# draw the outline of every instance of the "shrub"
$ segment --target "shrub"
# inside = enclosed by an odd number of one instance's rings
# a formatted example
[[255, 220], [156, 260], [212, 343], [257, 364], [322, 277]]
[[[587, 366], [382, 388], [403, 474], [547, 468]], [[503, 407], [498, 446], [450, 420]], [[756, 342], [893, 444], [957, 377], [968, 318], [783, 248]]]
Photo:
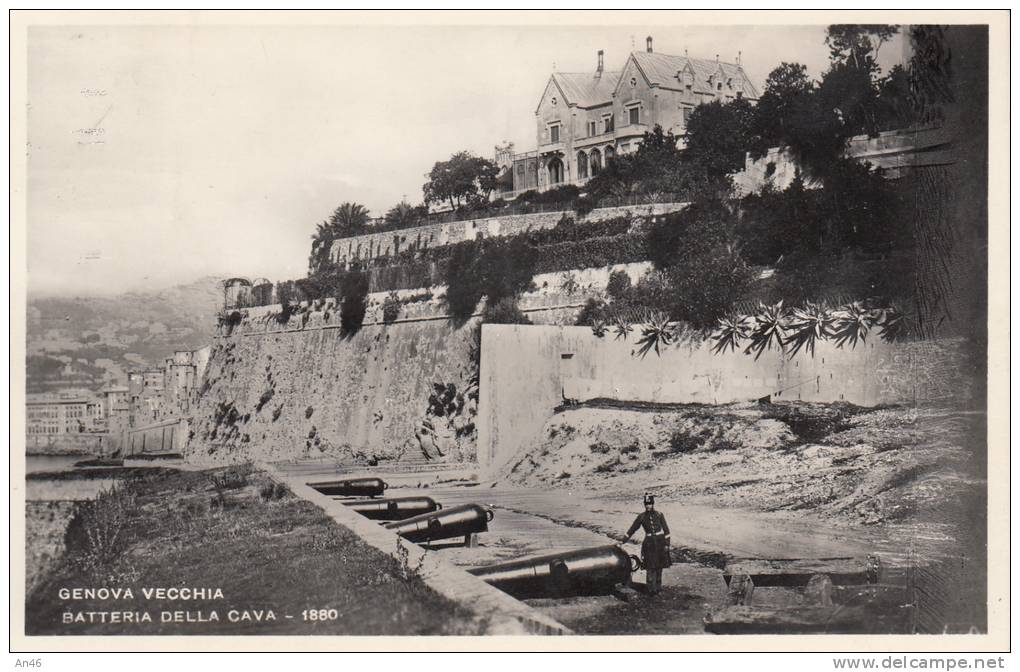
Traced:
[[217, 491], [237, 489], [244, 487], [248, 484], [250, 476], [254, 469], [252, 463], [244, 463], [235, 467], [231, 467], [219, 473], [215, 473], [211, 475], [210, 479], [213, 486]]
[[84, 571], [97, 577], [108, 574], [112, 565], [126, 547], [124, 532], [130, 515], [134, 508], [135, 498], [130, 491], [117, 484], [108, 490], [103, 490], [92, 500], [81, 504], [76, 516], [76, 521], [68, 529], [68, 548], [73, 550], [72, 561]]
[[274, 388], [270, 388], [264, 391], [255, 407], [256, 412], [260, 412], [265, 405], [272, 399], [275, 393]]
[[576, 276], [573, 272], [565, 271], [562, 275], [561, 289], [569, 296], [572, 296], [580, 290], [580, 285], [576, 278]]
[[630, 290], [632, 283], [630, 276], [625, 270], [617, 270], [610, 274], [606, 289], [607, 294], [614, 299], [621, 299]]
[[281, 500], [288, 496], [290, 493], [289, 489], [284, 484], [271, 482], [266, 482], [260, 489], [259, 493], [260, 499], [267, 502]]
[[382, 309], [383, 322], [388, 324], [394, 322], [399, 316], [402, 303], [396, 292], [391, 292], [384, 301]]
[[218, 428], [222, 424], [229, 426], [234, 426], [241, 417], [233, 402], [220, 402], [215, 410], [214, 415], [215, 424]]
[[515, 297], [504, 297], [490, 305], [488, 302], [483, 312], [482, 322], [492, 324], [532, 324], [532, 322], [523, 311], [521, 311]]
[[677, 429], [670, 435], [670, 452], [683, 454], [695, 451], [705, 446], [705, 445], [711, 437], [711, 430], [705, 429], [697, 433], [693, 433], [684, 429]]
[[342, 276], [340, 287], [342, 298], [340, 302], [340, 316], [342, 332], [346, 334], [356, 333], [362, 327], [367, 310], [368, 284], [368, 274], [362, 271], [350, 271]]
[[221, 315], [219, 321], [222, 326], [226, 327], [226, 335], [230, 337], [235, 327], [241, 323], [243, 318], [240, 312], [235, 310], [225, 315]]
[[530, 287], [535, 270], [535, 256], [533, 248], [521, 235], [506, 239], [492, 239], [481, 241], [470, 241], [455, 245], [444, 267], [444, 280], [447, 285], [446, 303], [452, 315], [463, 320], [473, 314], [478, 302], [483, 295], [488, 297], [489, 303], [495, 303], [506, 297], [515, 297]]
[[578, 215], [582, 217], [585, 216], [594, 210], [597, 204], [594, 198], [589, 195], [582, 195], [573, 200], [573, 208]]
[[672, 267], [726, 245], [732, 240], [735, 221], [735, 216], [722, 201], [701, 200], [693, 203], [683, 210], [658, 217], [650, 227], [647, 237], [646, 256], [660, 270]]
[[591, 326], [597, 322], [605, 323], [607, 321], [608, 307], [604, 301], [594, 298], [589, 298], [584, 307], [578, 315], [575, 322], [575, 326]]
[[447, 287], [445, 301], [451, 314], [464, 320], [472, 315], [483, 292], [483, 281], [479, 265], [477, 244], [469, 243], [460, 243], [452, 247], [450, 255], [443, 268], [443, 280]]

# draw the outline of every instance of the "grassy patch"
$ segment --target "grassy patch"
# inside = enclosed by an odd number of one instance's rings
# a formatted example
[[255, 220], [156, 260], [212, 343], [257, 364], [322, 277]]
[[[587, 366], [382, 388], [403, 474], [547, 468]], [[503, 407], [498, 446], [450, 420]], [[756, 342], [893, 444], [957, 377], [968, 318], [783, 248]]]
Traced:
[[[289, 634], [342, 635], [476, 634], [477, 626], [463, 609], [435, 593], [397, 560], [365, 544], [354, 533], [336, 524], [314, 505], [297, 498], [261, 473], [244, 466], [200, 472], [152, 473], [124, 480], [122, 488], [80, 506], [68, 528], [65, 554], [58, 566], [33, 589], [26, 602], [26, 632], [33, 635], [166, 634], [198, 635]], [[65, 613], [149, 613], [152, 622], [63, 623]], [[61, 598], [60, 588], [131, 588], [131, 598]], [[207, 597], [186, 600], [145, 596], [143, 588], [206, 588]], [[178, 612], [206, 621], [163, 622], [163, 614]], [[308, 610], [323, 610], [336, 618], [306, 618]], [[230, 620], [231, 614], [240, 619], [247, 610], [250, 619], [259, 611], [264, 620]], [[215, 588], [221, 590], [223, 598], [213, 597]]]

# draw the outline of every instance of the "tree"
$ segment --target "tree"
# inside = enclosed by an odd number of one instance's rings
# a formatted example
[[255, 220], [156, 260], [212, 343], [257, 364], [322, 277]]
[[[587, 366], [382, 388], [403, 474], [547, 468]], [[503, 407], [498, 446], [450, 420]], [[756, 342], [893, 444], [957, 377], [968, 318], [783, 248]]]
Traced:
[[331, 245], [334, 238], [330, 229], [329, 223], [324, 221], [317, 226], [316, 231], [312, 236], [312, 246], [309, 258], [309, 274], [312, 275], [320, 272], [325, 269], [330, 259]]
[[683, 160], [713, 179], [722, 178], [743, 168], [747, 149], [753, 136], [753, 108], [747, 100], [740, 98], [725, 103], [714, 101], [694, 107], [687, 125], [686, 146], [683, 152]]
[[351, 202], [345, 202], [333, 211], [329, 221], [329, 227], [334, 236], [338, 238], [363, 233], [369, 221], [369, 209], [359, 204]]
[[423, 208], [412, 206], [405, 201], [401, 201], [386, 212], [384, 219], [386, 227], [392, 229], [400, 229], [409, 228], [418, 224], [424, 213]]
[[[593, 207], [601, 199], [608, 196], [623, 196], [635, 193], [645, 194], [661, 192], [675, 193], [692, 200], [706, 194], [718, 195], [728, 193], [730, 189], [729, 178], [717, 171], [709, 175], [700, 163], [691, 163], [685, 153], [678, 149], [678, 138], [670, 131], [664, 132], [660, 125], [656, 125], [652, 130], [645, 133], [637, 151], [631, 154], [618, 155], [597, 175], [585, 185], [586, 194], [591, 199]], [[740, 155], [740, 166], [744, 165], [742, 149]], [[708, 141], [701, 143], [694, 144], [709, 145]]]
[[792, 134], [796, 128], [795, 120], [799, 112], [806, 104], [806, 98], [814, 92], [814, 85], [807, 75], [806, 65], [785, 62], [771, 71], [767, 78], [764, 90], [754, 110], [754, 154], [762, 157], [768, 148], [790, 144]]
[[733, 239], [735, 216], [724, 202], [717, 200], [699, 199], [683, 210], [660, 217], [651, 225], [647, 239], [647, 257], [660, 270], [685, 263], [695, 256], [713, 249], [729, 246]]
[[492, 161], [475, 156], [468, 152], [464, 151], [455, 154], [447, 161], [437, 162], [426, 176], [429, 181], [422, 187], [426, 204], [447, 203], [454, 209], [458, 209], [464, 204], [476, 205], [485, 202], [497, 185], [498, 168]]
[[873, 24], [837, 24], [827, 27], [825, 43], [830, 49], [830, 58], [833, 64], [845, 64], [873, 75], [878, 72], [877, 55], [881, 45], [898, 33], [898, 27], [893, 25]]
[[312, 236], [312, 247], [309, 259], [309, 274], [313, 275], [323, 271], [328, 265], [330, 261], [330, 253], [333, 241], [340, 238], [359, 234], [365, 232], [369, 219], [369, 210], [360, 204], [349, 202], [345, 202], [335, 209], [328, 220], [321, 222]]

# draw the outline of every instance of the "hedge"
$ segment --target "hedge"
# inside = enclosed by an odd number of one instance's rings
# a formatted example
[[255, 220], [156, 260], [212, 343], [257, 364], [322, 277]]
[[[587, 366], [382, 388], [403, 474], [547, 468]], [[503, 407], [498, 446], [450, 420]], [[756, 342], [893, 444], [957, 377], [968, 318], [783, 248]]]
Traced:
[[585, 240], [560, 243], [541, 247], [536, 250], [538, 257], [536, 264], [536, 273], [547, 273], [586, 268], [597, 268], [618, 264], [645, 261], [647, 254], [645, 235], [640, 232]]

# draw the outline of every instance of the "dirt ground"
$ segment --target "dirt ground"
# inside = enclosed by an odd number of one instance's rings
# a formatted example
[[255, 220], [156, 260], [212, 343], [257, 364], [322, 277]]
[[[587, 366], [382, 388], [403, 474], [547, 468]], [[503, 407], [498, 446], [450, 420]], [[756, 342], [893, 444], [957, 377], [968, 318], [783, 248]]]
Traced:
[[520, 486], [592, 490], [628, 498], [649, 490], [665, 500], [766, 512], [801, 511], [850, 527], [946, 522], [947, 526], [959, 521], [943, 514], [955, 509], [971, 509], [974, 499], [983, 497], [986, 482], [982, 416], [937, 408], [863, 409], [846, 404], [752, 403], [710, 407], [697, 405], [669, 408], [576, 407], [562, 410], [545, 425], [541, 442], [506, 466], [503, 477]]
[[[642, 493], [653, 492], [672, 527], [676, 559], [693, 561], [707, 568], [720, 567], [733, 558], [810, 558], [879, 555], [884, 563], [917, 582], [921, 631], [966, 631], [971, 627], [984, 628], [986, 548], [986, 445], [983, 430], [984, 416], [945, 408], [860, 408], [845, 404], [750, 403], [721, 406], [630, 407], [600, 403], [563, 409], [545, 425], [540, 442], [506, 466], [499, 478], [538, 495], [518, 498], [519, 509], [567, 525], [580, 526], [617, 540], [640, 505]], [[661, 618], [683, 631], [697, 619], [702, 598], [710, 604], [719, 582], [703, 582], [682, 563], [665, 580], [666, 592], [689, 597], [644, 604]], [[549, 612], [554, 616], [563, 609], [562, 622], [583, 631], [604, 632], [601, 619], [626, 618], [633, 605], [611, 603], [603, 610], [585, 611], [562, 604]]]

